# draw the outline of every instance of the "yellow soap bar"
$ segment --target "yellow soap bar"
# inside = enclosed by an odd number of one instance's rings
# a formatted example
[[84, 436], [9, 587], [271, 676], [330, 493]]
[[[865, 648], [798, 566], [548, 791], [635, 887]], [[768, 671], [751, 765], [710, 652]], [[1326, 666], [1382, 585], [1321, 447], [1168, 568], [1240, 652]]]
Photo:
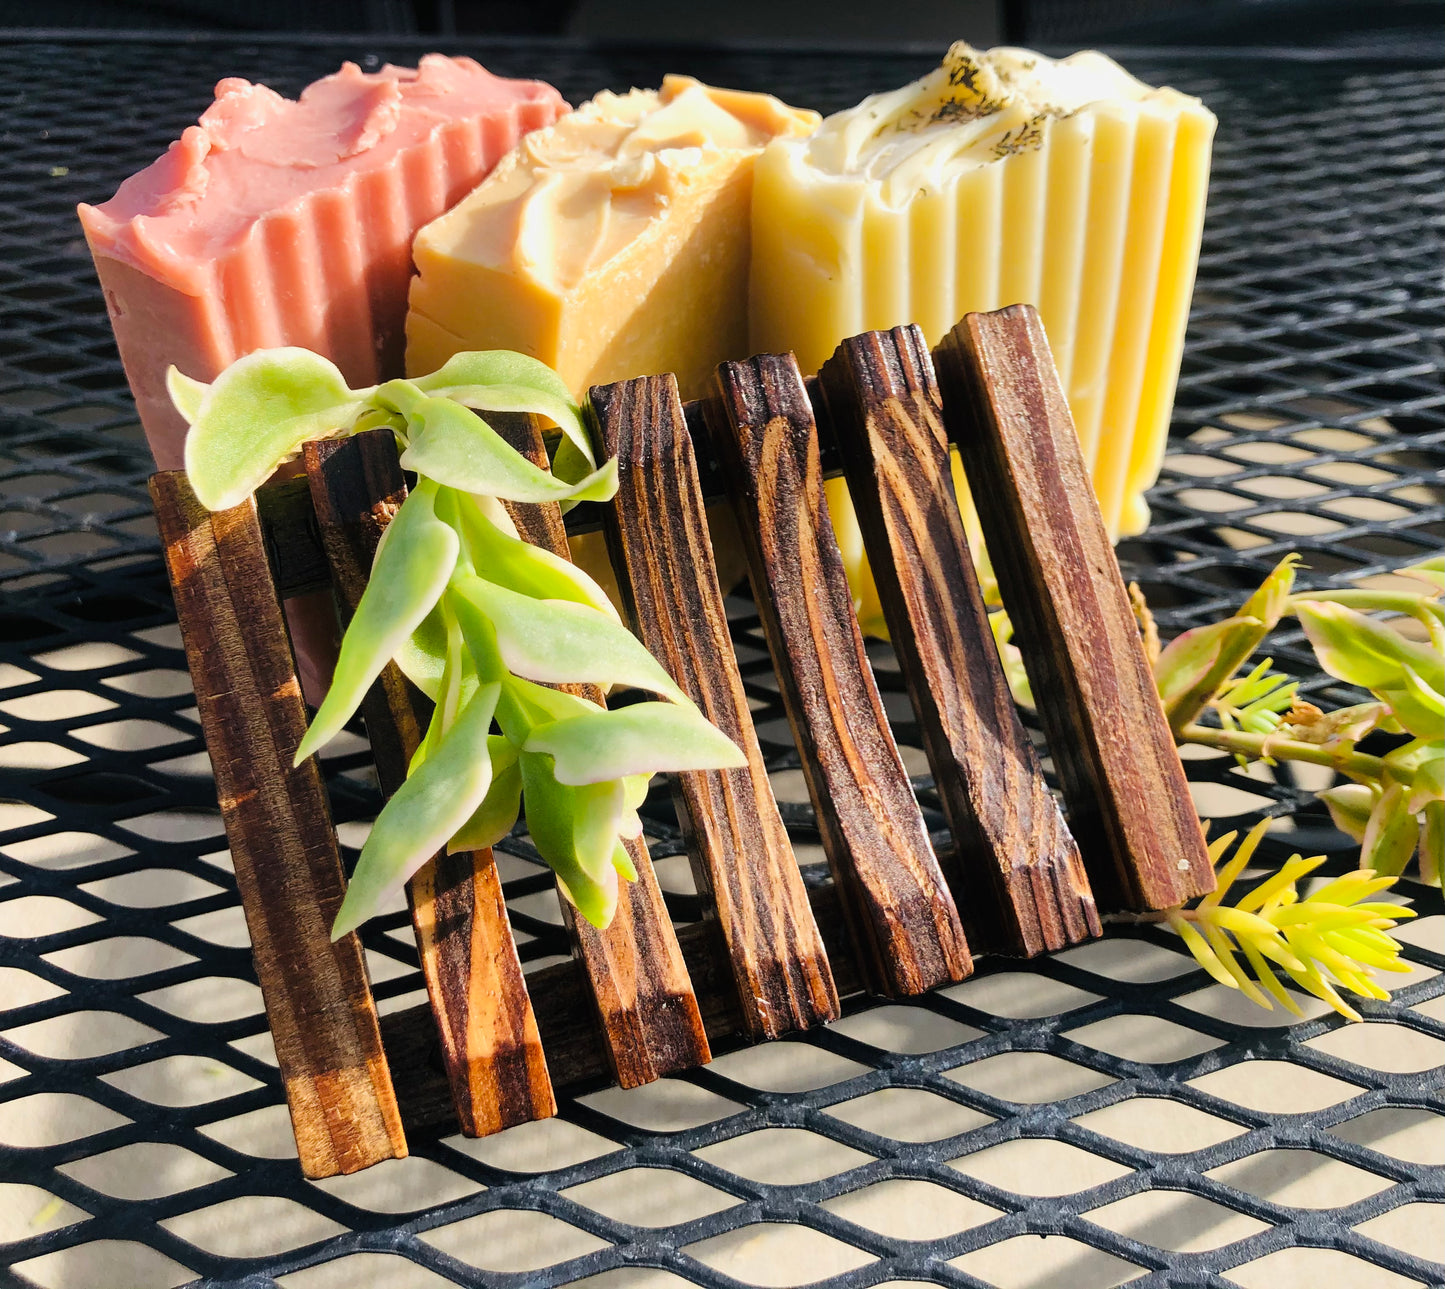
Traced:
[[591, 384], [668, 371], [676, 373], [685, 399], [705, 392], [717, 362], [747, 356], [747, 296], [753, 166], [763, 147], [774, 138], [807, 134], [820, 118], [766, 95], [713, 89], [687, 77], [670, 76], [659, 91], [604, 92], [553, 126], [530, 134], [469, 197], [420, 232], [413, 247], [416, 266], [407, 325], [407, 371], [425, 375], [459, 350], [505, 348], [526, 352], [553, 367], [579, 398]]
[[[456, 352], [502, 348], [528, 353], [555, 369], [580, 401], [590, 386], [642, 375], [674, 372], [685, 399], [707, 394], [716, 364], [748, 356], [748, 283], [753, 167], [764, 146], [775, 138], [807, 134], [819, 123], [818, 113], [789, 107], [771, 96], [712, 88], [688, 77], [668, 76], [659, 91], [603, 92], [552, 127], [532, 132], [468, 198], [418, 233], [407, 323], [406, 369], [411, 376], [431, 373]], [[730, 507], [709, 510], [720, 581], [727, 590], [743, 576], [743, 558]], [[600, 533], [572, 538], [572, 558], [618, 602], [615, 579]]]
[[[959, 42], [929, 76], [827, 118], [811, 137], [773, 141], [757, 164], [753, 198], [751, 345], [756, 352], [794, 350], [805, 372], [817, 370], [846, 336], [915, 321], [933, 345], [967, 313], [1029, 302], [1039, 310], [1064, 383], [1109, 532], [1115, 537], [1141, 532], [1149, 518], [1143, 493], [1155, 480], [1162, 460], [1198, 255], [1215, 118], [1196, 98], [1144, 85], [1102, 54], [1085, 52], [1057, 61], [1018, 48], [978, 52]], [[842, 525], [850, 524], [846, 494], [835, 481], [829, 501]], [[854, 592], [866, 601], [872, 591], [859, 577]]]

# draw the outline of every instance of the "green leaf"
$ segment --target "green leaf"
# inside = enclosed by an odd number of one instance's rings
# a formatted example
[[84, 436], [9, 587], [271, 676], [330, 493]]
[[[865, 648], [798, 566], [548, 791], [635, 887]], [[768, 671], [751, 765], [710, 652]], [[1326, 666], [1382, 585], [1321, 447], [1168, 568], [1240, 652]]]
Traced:
[[510, 833], [520, 815], [522, 783], [518, 751], [505, 736], [491, 735], [488, 740], [492, 771], [492, 782], [485, 797], [474, 813], [448, 842], [448, 853], [484, 849], [494, 845]]
[[560, 399], [525, 386], [510, 384], [492, 385], [461, 385], [442, 387], [430, 391], [435, 397], [443, 397], [476, 410], [509, 413], [523, 413], [541, 416], [554, 423], [562, 432], [564, 442], [570, 445], [574, 453], [586, 462], [588, 470], [595, 468], [595, 458], [579, 407], [568, 398]]
[[1398, 784], [1390, 784], [1375, 803], [1362, 840], [1360, 863], [1362, 868], [1371, 869], [1381, 876], [1395, 876], [1402, 873], [1417, 844], [1419, 832], [1419, 821], [1407, 808], [1405, 788]]
[[1240, 607], [1235, 616], [1256, 618], [1262, 625], [1265, 633], [1272, 630], [1290, 606], [1290, 598], [1294, 586], [1296, 570], [1301, 561], [1300, 555], [1292, 552], [1282, 559], [1252, 596]]
[[174, 366], [170, 366], [166, 374], [166, 386], [168, 394], [174, 406], [189, 426], [195, 422], [210, 386], [204, 382], [196, 380], [183, 374]]
[[595, 707], [590, 713], [536, 727], [523, 745], [523, 751], [550, 754], [555, 760], [555, 777], [562, 784], [578, 785], [667, 771], [706, 770], [745, 767], [748, 759], [732, 741], [707, 721], [695, 708], [660, 702], [643, 702], [612, 711]]
[[230, 365], [209, 388], [198, 408], [185, 443], [185, 468], [196, 497], [210, 510], [225, 510], [240, 503], [308, 440], [324, 437], [351, 424], [363, 408], [332, 363], [302, 348], [280, 348], [254, 352]]
[[1336, 827], [1357, 842], [1363, 841], [1377, 794], [1366, 785], [1347, 783], [1335, 786], [1318, 794], [1319, 799], [1325, 804]]
[[1020, 650], [1012, 643], [1013, 631], [1011, 622], [1006, 611], [999, 610], [988, 612], [988, 621], [1011, 694], [1015, 702], [1031, 711], [1036, 706]]
[[[612, 864], [619, 876], [628, 881], [634, 882], [638, 880], [638, 873], [631, 856], [624, 842], [619, 840], [613, 852]], [[627, 836], [637, 836], [638, 834], [623, 834]]]
[[435, 704], [426, 735], [414, 754], [408, 772], [413, 772], [432, 754], [456, 719], [459, 712], [479, 688], [480, 680], [464, 647], [462, 633], [454, 618], [448, 615], [446, 621], [447, 638], [446, 657], [441, 684], [434, 699]]
[[400, 645], [392, 658], [406, 677], [431, 700], [436, 701], [444, 673], [446, 654], [446, 623], [442, 608], [439, 603], [427, 615], [411, 634]]
[[460, 544], [454, 531], [435, 517], [435, 486], [424, 481], [408, 497], [382, 536], [369, 582], [344, 637], [330, 689], [296, 753], [295, 765], [324, 745], [342, 729], [386, 664], [397, 654], [437, 604], [455, 567]]
[[552, 473], [561, 480], [570, 484], [580, 482], [596, 465], [590, 453], [584, 454], [570, 438], [563, 438], [557, 448], [552, 460]]
[[436, 853], [476, 811], [491, 785], [488, 735], [500, 687], [493, 683], [479, 689], [426, 762], [404, 782], [379, 815], [367, 839], [331, 932], [336, 940], [375, 915], [417, 869]]
[[571, 484], [596, 467], [594, 451], [579, 408], [565, 383], [551, 368], [532, 357], [508, 350], [464, 352], [453, 356], [438, 371], [413, 382], [420, 389], [435, 396], [450, 398], [467, 406], [493, 411], [526, 412], [545, 416], [558, 426], [570, 451], [569, 456], [585, 461], [585, 469], [573, 478], [554, 466], [554, 472]]
[[1415, 814], [1422, 811], [1429, 802], [1445, 799], [1445, 744], [1438, 743], [1428, 749], [1428, 754], [1421, 758], [1409, 785], [1408, 809]]
[[1343, 605], [1306, 600], [1296, 605], [1296, 612], [1323, 668], [1336, 678], [1374, 691], [1404, 686], [1404, 670], [1409, 667], [1426, 686], [1437, 693], [1445, 689], [1445, 659], [1427, 647], [1408, 640], [1388, 626]]
[[408, 397], [397, 388], [406, 382], [391, 382], [379, 391], [379, 397], [392, 396], [407, 418], [411, 439], [401, 459], [402, 467], [460, 491], [524, 502], [560, 502], [568, 499], [606, 501], [616, 494], [617, 468], [614, 459], [576, 483], [568, 484], [533, 464], [514, 449], [483, 420], [460, 405], [440, 398]]
[[498, 648], [507, 668], [522, 678], [547, 683], [587, 683], [634, 686], [659, 693], [688, 706], [691, 702], [642, 644], [623, 627], [599, 611], [570, 602], [536, 600], [477, 577], [459, 574], [452, 589], [486, 616], [494, 629]]
[[596, 710], [596, 704], [554, 688], [509, 675], [504, 683], [503, 700], [499, 705], [498, 719], [505, 732], [520, 748], [533, 728], [556, 721], [569, 719]]
[[1439, 740], [1445, 733], [1445, 695], [1424, 681], [1413, 668], [1406, 666], [1402, 669], [1403, 685], [1384, 691], [1396, 719], [1415, 737]]
[[635, 811], [644, 803], [649, 791], [652, 775], [647, 773], [627, 776], [624, 780], [625, 802], [627, 808]]
[[625, 789], [619, 781], [579, 786], [561, 785], [556, 781], [550, 756], [523, 752], [520, 757], [524, 802], [529, 830], [540, 855], [553, 868], [573, 904], [587, 921], [600, 928], [607, 926], [615, 909], [617, 894], [617, 871], [612, 861], [625, 804]]
[[535, 392], [563, 402], [571, 402], [571, 392], [559, 376], [547, 365], [532, 357], [510, 350], [461, 352], [449, 358], [441, 368], [431, 374], [414, 379], [416, 387], [432, 395], [451, 387], [500, 386], [525, 387]]
[[1439, 888], [1442, 884], [1442, 867], [1445, 863], [1445, 801], [1430, 801], [1423, 811], [1423, 824], [1419, 847], [1419, 866], [1421, 881]]
[[1397, 570], [1398, 574], [1423, 582], [1431, 586], [1437, 594], [1445, 594], [1445, 553], [1414, 565]]
[[486, 515], [482, 499], [457, 493], [457, 513], [466, 554], [474, 570], [491, 581], [537, 599], [566, 600], [590, 606], [619, 621], [617, 611], [603, 590], [582, 570], [568, 560], [509, 535]]
[[1199, 714], [1266, 634], [1263, 623], [1254, 617], [1234, 617], [1184, 632], [1164, 648], [1155, 666], [1156, 681], [1171, 728], [1176, 734]]

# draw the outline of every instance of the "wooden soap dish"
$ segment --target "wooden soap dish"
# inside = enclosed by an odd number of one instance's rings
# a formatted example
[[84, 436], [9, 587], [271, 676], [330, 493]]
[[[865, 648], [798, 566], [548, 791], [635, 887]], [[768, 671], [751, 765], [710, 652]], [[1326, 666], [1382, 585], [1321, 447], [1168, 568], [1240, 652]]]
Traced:
[[[318, 1178], [407, 1154], [407, 1132], [487, 1133], [555, 1113], [554, 1087], [607, 1076], [626, 1088], [708, 1062], [712, 1047], [773, 1037], [835, 1018], [847, 994], [912, 995], [968, 976], [977, 951], [1033, 955], [1099, 934], [1094, 891], [1109, 906], [1162, 909], [1212, 888], [1212, 868], [1040, 325], [1029, 307], [967, 317], [931, 357], [916, 327], [845, 340], [815, 381], [804, 382], [790, 354], [722, 365], [715, 398], [684, 406], [670, 374], [592, 388], [589, 405], [601, 453], [618, 458], [621, 488], [603, 523], [632, 628], [711, 720], [748, 753], [746, 769], [674, 775], [679, 812], [706, 918], [675, 931], [642, 842], [631, 850], [638, 872], [605, 933], [563, 911], [575, 958], [524, 978], [491, 852], [436, 857], [411, 880], [408, 894], [429, 1003], [379, 1017], [357, 935], [328, 940], [346, 880], [317, 761], [290, 768], [307, 719], [279, 601], [329, 584], [344, 622], [359, 601], [381, 532], [407, 492], [389, 431], [306, 445], [303, 477], [269, 485], [232, 511], [206, 512], [179, 471], [155, 474], [150, 487], [303, 1171]], [[743, 537], [754, 594], [835, 883], [806, 889], [767, 778], [732, 646], [707, 530], [695, 442], [720, 463]], [[870, 671], [824, 499], [820, 434], [843, 462], [891, 635], [956, 848], [935, 855]], [[949, 467], [949, 439], [959, 446], [1057, 766], [1069, 823], [1049, 791], [1002, 674], [958, 512]], [[395, 792], [426, 723], [426, 702], [392, 666], [362, 706], [382, 791]], [[514, 506], [512, 514], [525, 539], [565, 556], [566, 534], [556, 506]], [[541, 463], [541, 434], [525, 417], [497, 427]]]

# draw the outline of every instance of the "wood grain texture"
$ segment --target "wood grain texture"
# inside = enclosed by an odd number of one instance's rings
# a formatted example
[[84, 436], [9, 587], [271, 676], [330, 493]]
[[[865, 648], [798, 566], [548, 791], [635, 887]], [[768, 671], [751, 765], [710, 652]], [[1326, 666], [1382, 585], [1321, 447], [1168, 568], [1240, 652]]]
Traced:
[[[599, 1022], [601, 1043], [618, 1084], [627, 1089], [710, 1061], [711, 1055], [694, 990], [643, 837], [624, 843], [637, 873], [636, 881], [622, 883], [614, 919], [604, 931], [581, 919], [559, 885], [558, 894], [565, 921]], [[507, 504], [507, 509], [523, 539], [561, 558], [570, 558], [566, 530], [557, 504]], [[549, 462], [535, 417], [489, 414], [489, 422], [514, 447], [544, 469]], [[606, 706], [604, 692], [595, 685], [568, 685], [561, 688], [599, 706]]]
[[1042, 326], [1032, 308], [1016, 306], [993, 313], [969, 315], [940, 345], [937, 358], [950, 431], [960, 448], [1006, 607], [1019, 632], [1019, 642], [1059, 774], [1069, 814], [1095, 888], [1108, 906], [1147, 910], [1169, 907], [1214, 889], [1214, 875], [1178, 753], [1169, 731], [1124, 584], [1098, 508]]
[[[582, 967], [573, 959], [545, 967], [531, 976], [540, 1029], [552, 1076], [557, 1088], [580, 1091], [610, 1077], [610, 1069], [596, 1035], [595, 1013]], [[404, 1123], [409, 1134], [454, 1132], [456, 1118], [436, 1050], [436, 1034], [425, 1004], [383, 1015], [381, 1025], [400, 1096]], [[695, 985], [707, 1036], [715, 1054], [734, 1050], [748, 1041], [732, 978], [731, 960], [716, 921], [704, 921], [680, 928], [678, 937], [685, 964]], [[813, 914], [829, 955], [840, 995], [857, 995], [864, 989], [835, 885], [808, 888]]]
[[330, 571], [316, 529], [308, 482], [304, 476], [298, 475], [286, 479], [274, 480], [256, 491], [254, 496], [277, 595], [283, 601], [302, 595], [330, 590]]
[[1031, 956], [1099, 934], [1099, 919], [1076, 845], [1044, 780], [1037, 756], [1017, 714], [998, 658], [957, 507], [936, 383], [920, 331], [910, 326], [847, 339], [820, 372], [819, 385], [838, 444], [891, 636], [957, 849], [956, 889], [972, 946]]
[[824, 494], [817, 430], [800, 371], [791, 354], [762, 356], [718, 367], [719, 397], [706, 404], [713, 447], [727, 474], [757, 604], [824, 845], [871, 987], [889, 995], [911, 995], [968, 976], [973, 966], [957, 910], [941, 871], [867, 658]]
[[618, 457], [621, 490], [606, 512], [604, 530], [634, 626], [650, 650], [707, 717], [745, 751], [749, 765], [736, 770], [683, 773], [673, 778], [697, 884], [719, 925], [727, 947], [745, 1031], [755, 1038], [772, 1037], [837, 1017], [838, 995], [793, 852], [772, 794], [733, 650], [709, 541], [694, 454], [674, 379], [663, 375], [596, 387], [589, 392], [602, 455]]
[[[419, 955], [459, 1121], [465, 1135], [478, 1136], [557, 1112], [529, 994], [509, 923], [497, 868], [489, 850], [435, 856], [410, 880], [407, 890]], [[343, 622], [348, 622], [365, 588], [380, 537], [407, 495], [392, 433], [378, 429], [349, 439], [309, 442], [303, 452], [318, 528]], [[425, 731], [428, 704], [394, 665], [388, 665], [361, 705], [383, 793], [389, 797], [405, 781], [408, 764]]]
[[358, 1170], [383, 1159], [405, 1157], [407, 1147], [359, 941], [353, 933], [332, 944], [329, 929], [345, 893], [343, 870], [322, 777], [314, 757], [293, 769], [291, 761], [305, 729], [306, 717], [253, 501], [212, 515], [195, 498], [182, 471], [153, 475], [150, 487], [244, 911], [303, 1171], [313, 1179]]

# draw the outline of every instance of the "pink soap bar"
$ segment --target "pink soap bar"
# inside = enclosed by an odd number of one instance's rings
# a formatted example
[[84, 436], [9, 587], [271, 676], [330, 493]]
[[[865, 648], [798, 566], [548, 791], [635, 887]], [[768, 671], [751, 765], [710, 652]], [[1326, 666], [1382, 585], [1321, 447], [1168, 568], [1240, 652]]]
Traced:
[[182, 466], [185, 425], [170, 403], [163, 382], [168, 365], [207, 382], [235, 359], [261, 347], [303, 346], [333, 359], [353, 388], [404, 375], [404, 329], [413, 235], [476, 186], [524, 133], [549, 124], [570, 109], [555, 89], [541, 82], [498, 78], [470, 59], [431, 54], [415, 70], [390, 66], [368, 74], [352, 63], [307, 88], [296, 102], [239, 78], [220, 81], [212, 105], [157, 162], [124, 182], [111, 201], [78, 209], [98, 272], [123, 362], [156, 463], [162, 470]]

